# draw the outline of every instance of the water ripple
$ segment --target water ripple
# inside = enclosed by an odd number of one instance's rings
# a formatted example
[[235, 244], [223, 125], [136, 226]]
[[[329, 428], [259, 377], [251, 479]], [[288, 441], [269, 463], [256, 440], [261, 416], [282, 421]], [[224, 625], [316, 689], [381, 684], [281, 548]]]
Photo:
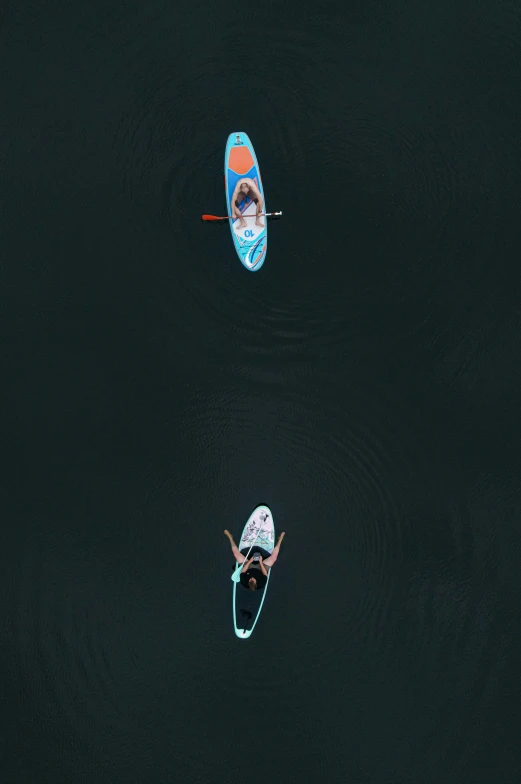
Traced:
[[106, 582], [108, 575], [102, 576], [95, 564], [87, 576], [80, 567], [76, 572], [73, 557], [65, 562], [61, 545], [59, 562], [42, 536], [35, 533], [28, 543], [24, 561], [20, 570], [15, 625], [22, 667], [26, 676], [40, 692], [41, 709], [51, 719], [64, 719], [79, 742], [90, 744], [96, 736], [130, 728], [129, 719], [122, 706], [122, 688], [113, 670], [108, 645], [114, 643], [113, 634], [119, 621], [108, 607], [98, 607], [95, 616], [85, 603], [85, 596], [91, 597], [100, 587], [96, 583], [101, 579]]
[[[296, 238], [290, 217], [284, 232], [281, 223], [270, 223], [273, 262], [283, 272], [287, 267], [292, 279], [267, 282], [265, 274], [246, 275], [236, 259], [227, 226], [201, 225], [199, 217], [202, 212], [220, 213], [224, 210], [223, 177], [223, 153], [227, 135], [235, 126], [230, 125], [230, 99], [239, 102], [254, 90], [258, 99], [253, 110], [244, 116], [240, 111], [235, 122], [252, 134], [267, 187], [267, 207], [296, 213], [305, 209], [310, 149], [320, 145], [323, 117], [312, 84], [302, 79], [316, 68], [316, 25], [304, 24], [291, 36], [287, 30], [274, 33], [265, 43], [271, 53], [270, 72], [253, 68], [247, 79], [240, 70], [226, 66], [242, 53], [242, 40], [235, 29], [227, 29], [219, 43], [204, 48], [205, 55], [176, 68], [175, 58], [158, 73], [152, 51], [166, 47], [168, 39], [158, 21], [158, 28], [148, 27], [148, 37], [137, 50], [132, 43], [137, 17], [124, 33], [127, 42], [120, 62], [128, 67], [128, 73], [118, 75], [122, 93], [126, 92], [125, 81], [131, 82], [140, 71], [139, 88], [130, 93], [112, 144], [127, 194], [138, 207], [155, 215], [174, 235], [176, 246], [176, 284], [226, 334], [227, 346], [282, 355], [298, 355], [304, 340], [311, 342], [328, 327], [328, 302], [321, 304], [315, 280], [297, 275], [298, 268], [309, 264], [308, 255]], [[208, 118], [215, 129], [214, 143], [208, 147]], [[291, 183], [291, 204], [282, 203], [289, 179]], [[326, 279], [321, 283], [321, 294], [327, 291]]]
[[0, 30], [6, 18], [9, 11], [11, 0], [3, 0], [0, 4]]
[[[201, 470], [214, 470], [212, 482], [229, 487], [232, 476], [245, 483], [244, 492], [251, 482], [267, 503], [277, 497], [292, 498], [292, 507], [284, 510], [273, 507], [278, 527], [288, 528], [287, 555], [289, 562], [294, 547], [318, 598], [310, 607], [304, 596], [292, 588], [291, 576], [285, 576], [282, 565], [276, 579], [284, 583], [288, 607], [276, 610], [284, 615], [284, 635], [302, 624], [318, 626], [306, 644], [310, 657], [314, 645], [320, 645], [320, 656], [334, 656], [336, 635], [352, 634], [369, 636], [378, 650], [385, 648], [385, 621], [394, 603], [393, 566], [400, 561], [407, 530], [402, 524], [404, 514], [402, 493], [395, 495], [389, 488], [396, 488], [396, 471], [405, 468], [412, 475], [421, 447], [411, 434], [395, 420], [391, 426], [385, 404], [372, 403], [370, 418], [367, 403], [356, 390], [348, 391], [341, 407], [333, 398], [319, 406], [311, 388], [286, 388], [268, 398], [262, 384], [252, 393], [250, 383], [239, 380], [233, 389], [220, 386], [218, 391], [198, 391], [194, 396], [189, 418], [188, 434], [202, 462]], [[354, 595], [342, 597], [341, 585], [353, 579]], [[326, 530], [337, 531], [334, 541], [327, 541]], [[312, 620], [305, 617], [308, 612], [317, 614]], [[246, 463], [247, 476], [241, 466]]]

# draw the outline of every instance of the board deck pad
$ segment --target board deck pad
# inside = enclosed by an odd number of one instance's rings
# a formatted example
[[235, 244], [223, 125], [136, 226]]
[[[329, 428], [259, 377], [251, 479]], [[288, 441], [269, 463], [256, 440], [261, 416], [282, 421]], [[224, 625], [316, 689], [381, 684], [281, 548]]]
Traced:
[[[225, 151], [225, 191], [228, 214], [233, 214], [232, 196], [239, 180], [246, 178], [253, 180], [263, 199], [263, 205], [262, 212], [266, 212], [266, 204], [260, 172], [254, 149], [248, 136], [243, 132], [234, 132], [228, 138]], [[235, 248], [239, 258], [245, 267], [251, 271], [256, 271], [260, 269], [264, 262], [267, 250], [267, 219], [264, 215], [260, 219], [264, 226], [260, 227], [256, 225], [256, 204], [250, 199], [245, 199], [240, 206], [240, 210], [247, 223], [246, 227], [238, 229], [239, 219], [229, 220], [230, 226]]]
[[[233, 583], [233, 604], [234, 626], [236, 635], [243, 639], [250, 636], [259, 616], [267, 590], [271, 573], [270, 568], [264, 589], [253, 592], [238, 583]], [[271, 509], [263, 505], [256, 508], [248, 520], [243, 530], [239, 544], [239, 551], [246, 555], [251, 546], [250, 557], [259, 548], [269, 554], [273, 551], [275, 544], [275, 529]]]

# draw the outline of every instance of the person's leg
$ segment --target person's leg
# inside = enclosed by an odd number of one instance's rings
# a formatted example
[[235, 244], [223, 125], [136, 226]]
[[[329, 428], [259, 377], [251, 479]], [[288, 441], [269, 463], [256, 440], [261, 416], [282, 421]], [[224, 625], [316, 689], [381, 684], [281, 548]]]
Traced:
[[269, 558], [264, 561], [265, 566], [270, 567], [274, 564], [277, 559], [282, 541], [286, 535], [285, 532], [282, 532], [279, 537], [277, 543], [274, 548]]
[[239, 221], [239, 224], [234, 228], [238, 229], [245, 228], [247, 224], [239, 208], [236, 203], [235, 203], [233, 207], [233, 213]]
[[246, 560], [244, 555], [240, 553], [237, 547], [238, 546], [233, 545], [232, 548], [232, 552], [236, 560], [239, 564], [242, 564]]
[[256, 202], [257, 209], [256, 210], [256, 225], [260, 227], [264, 227], [264, 224], [259, 217], [263, 210], [263, 202], [262, 198], [259, 198]]
[[276, 562], [280, 549], [280, 544], [277, 544], [270, 555], [267, 559], [263, 559], [263, 562], [266, 567], [271, 567]]
[[245, 560], [245, 556], [241, 554], [232, 536], [229, 531], [225, 528], [224, 533], [229, 540], [231, 546], [232, 552], [235, 558], [238, 563], [243, 563]]

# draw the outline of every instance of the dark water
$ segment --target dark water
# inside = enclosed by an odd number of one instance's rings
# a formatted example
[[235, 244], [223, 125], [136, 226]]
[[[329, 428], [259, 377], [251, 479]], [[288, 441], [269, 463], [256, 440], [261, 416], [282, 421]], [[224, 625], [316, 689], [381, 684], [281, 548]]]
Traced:
[[[2, 784], [206, 782], [388, 784], [517, 784], [521, 777], [519, 684], [521, 465], [520, 151], [521, 12], [516, 2], [252, 4], [144, 2], [4, 2], [0, 4], [0, 138], [2, 498], [0, 767]], [[227, 135], [246, 130], [256, 147], [270, 210], [283, 209], [284, 219], [271, 224], [267, 262], [257, 275], [244, 270], [235, 256], [228, 228], [199, 222], [201, 212], [223, 212], [223, 155]], [[222, 531], [229, 527], [236, 537], [254, 506], [270, 504], [278, 530], [287, 533], [259, 624], [247, 643], [234, 638], [231, 611], [231, 555]]]

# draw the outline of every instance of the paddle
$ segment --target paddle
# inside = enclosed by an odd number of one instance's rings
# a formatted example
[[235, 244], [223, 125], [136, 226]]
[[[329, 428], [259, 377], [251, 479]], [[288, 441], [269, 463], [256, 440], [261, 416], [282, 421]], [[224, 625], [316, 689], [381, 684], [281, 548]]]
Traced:
[[[203, 221], [218, 221], [231, 219], [234, 220], [238, 219], [236, 215], [218, 216], [206, 214], [203, 214], [201, 217]], [[255, 218], [264, 216], [268, 217], [275, 216], [282, 216], [282, 211], [278, 212], [264, 213], [257, 215], [255, 213], [250, 215], [245, 215], [241, 216], [245, 219], [248, 218]]]
[[[240, 575], [245, 562], [247, 561], [252, 548], [254, 546], [255, 538], [252, 544], [249, 549], [244, 562], [240, 564], [236, 562], [236, 568], [231, 577], [232, 581], [236, 583], [240, 582]], [[257, 531], [254, 537], [256, 537], [259, 532], [262, 528], [262, 524]]]

